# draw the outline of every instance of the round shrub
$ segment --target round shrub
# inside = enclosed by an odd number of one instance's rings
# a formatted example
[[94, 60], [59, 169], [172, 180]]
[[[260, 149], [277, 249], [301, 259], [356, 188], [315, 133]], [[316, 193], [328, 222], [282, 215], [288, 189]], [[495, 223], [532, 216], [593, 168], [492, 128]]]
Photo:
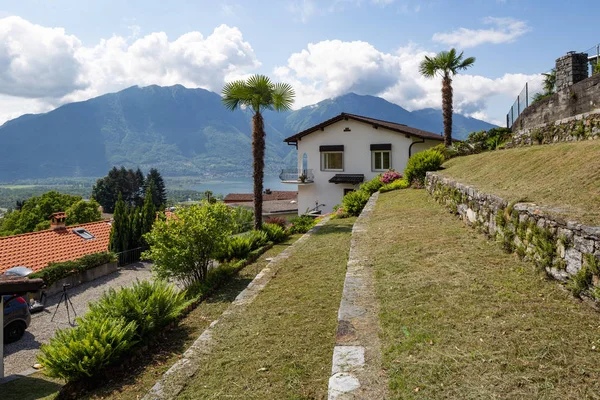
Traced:
[[287, 220], [285, 218], [281, 217], [268, 217], [264, 222], [266, 223], [275, 224], [280, 226], [285, 229], [287, 224]]
[[89, 319], [78, 319], [79, 324], [76, 328], [58, 330], [48, 344], [42, 345], [37, 359], [45, 368], [45, 373], [50, 376], [62, 378], [67, 381], [75, 381], [93, 376], [109, 365], [118, 361], [120, 357], [136, 343], [134, 339], [137, 326], [135, 321], [127, 322], [121, 318]]
[[402, 178], [401, 174], [392, 169], [391, 169], [387, 171], [381, 176], [380, 180], [383, 185], [386, 185], [391, 183], [397, 180]]
[[290, 220], [290, 224], [289, 231], [291, 234], [300, 233], [305, 233], [313, 227], [316, 223], [315, 218], [307, 215], [301, 215]]
[[345, 195], [342, 201], [342, 206], [346, 213], [347, 213], [351, 216], [358, 216], [368, 201], [370, 197], [370, 193], [366, 191], [362, 190], [358, 190], [349, 193]]
[[269, 240], [275, 243], [279, 243], [286, 239], [286, 233], [284, 229], [280, 226], [274, 224], [264, 223], [262, 229], [266, 233]]
[[415, 154], [410, 157], [404, 172], [404, 176], [407, 181], [411, 183], [416, 180], [421, 184], [423, 184], [427, 171], [435, 171], [439, 169], [444, 161], [444, 155], [435, 149], [429, 149]]
[[360, 190], [366, 192], [370, 195], [374, 193], [379, 190], [379, 188], [384, 185], [383, 184], [381, 180], [382, 176], [380, 174], [376, 176], [376, 177], [369, 181], [364, 183], [360, 186]]

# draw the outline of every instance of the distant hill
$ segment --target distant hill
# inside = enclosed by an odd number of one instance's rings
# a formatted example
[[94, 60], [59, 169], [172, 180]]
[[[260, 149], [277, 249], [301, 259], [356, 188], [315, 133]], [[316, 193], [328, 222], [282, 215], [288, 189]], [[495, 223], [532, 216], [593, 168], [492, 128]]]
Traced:
[[[240, 110], [232, 113], [223, 107], [218, 94], [202, 89], [188, 89], [180, 85], [168, 87], [150, 86], [141, 88], [137, 86], [81, 102], [67, 104], [47, 113], [23, 115], [0, 126], [0, 181], [33, 178], [87, 176], [103, 176], [114, 164], [145, 170], [155, 167], [168, 176], [213, 175], [249, 175], [251, 171], [251, 112]], [[280, 114], [267, 112], [265, 116], [267, 136], [266, 164], [268, 172], [274, 172], [284, 165], [294, 163], [295, 151], [283, 142], [284, 138], [343, 112], [349, 112], [401, 123], [438, 133], [442, 130], [441, 111], [432, 109], [409, 112], [401, 107], [374, 96], [361, 96], [351, 93], [291, 112]], [[472, 130], [490, 129], [494, 125], [455, 114], [454, 121], [455, 138], [464, 138]]]

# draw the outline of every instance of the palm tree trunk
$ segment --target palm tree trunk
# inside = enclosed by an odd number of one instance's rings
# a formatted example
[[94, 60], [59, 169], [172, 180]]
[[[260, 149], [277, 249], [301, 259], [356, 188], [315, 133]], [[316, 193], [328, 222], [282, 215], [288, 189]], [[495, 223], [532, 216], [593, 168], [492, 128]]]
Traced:
[[444, 135], [444, 142], [446, 147], [452, 146], [452, 130], [453, 108], [453, 98], [452, 79], [448, 77], [444, 77], [442, 83], [442, 105], [443, 113]]
[[252, 119], [253, 125], [252, 141], [253, 163], [254, 196], [254, 229], [259, 231], [262, 227], [263, 184], [264, 172], [265, 140], [264, 121], [261, 113], [257, 111]]

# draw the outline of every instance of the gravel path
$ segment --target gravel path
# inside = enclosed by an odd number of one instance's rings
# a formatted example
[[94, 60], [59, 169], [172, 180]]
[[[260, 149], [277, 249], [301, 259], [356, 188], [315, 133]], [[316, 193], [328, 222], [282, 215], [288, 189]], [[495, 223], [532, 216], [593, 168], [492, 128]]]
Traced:
[[[45, 310], [32, 315], [31, 324], [21, 339], [14, 343], [6, 345], [4, 351], [4, 359], [5, 375], [18, 374], [30, 368], [36, 361], [36, 355], [42, 343], [47, 343], [57, 329], [70, 327], [64, 303], [61, 303], [53, 322], [51, 320], [52, 316], [56, 309], [61, 293], [48, 297]], [[117, 288], [130, 285], [138, 279], [142, 280], [151, 278], [150, 264], [140, 262], [123, 267], [114, 273], [70, 289], [68, 293], [78, 316], [82, 316], [88, 311], [88, 303], [96, 300], [110, 287]], [[73, 322], [73, 312], [70, 308], [71, 322]]]

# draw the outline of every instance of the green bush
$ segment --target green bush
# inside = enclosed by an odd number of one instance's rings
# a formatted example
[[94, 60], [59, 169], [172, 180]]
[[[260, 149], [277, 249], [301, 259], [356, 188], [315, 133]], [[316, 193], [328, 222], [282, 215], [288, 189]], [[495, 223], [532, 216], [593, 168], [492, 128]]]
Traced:
[[50, 342], [42, 345], [37, 359], [45, 368], [45, 373], [50, 376], [61, 378], [67, 381], [74, 381], [93, 376], [107, 366], [114, 363], [128, 350], [136, 343], [134, 339], [137, 326], [135, 321], [127, 322], [123, 319], [85, 319], [78, 319], [79, 325], [72, 329], [57, 330]]
[[380, 187], [384, 185], [381, 181], [382, 174], [378, 174], [376, 177], [371, 180], [360, 185], [360, 191], [364, 191], [368, 193], [370, 195], [378, 191]]
[[290, 220], [289, 232], [293, 234], [300, 233], [305, 233], [309, 231], [316, 223], [315, 218], [307, 215], [300, 215], [302, 216], [295, 217]]
[[405, 179], [399, 179], [389, 184], [382, 186], [379, 190], [379, 192], [383, 193], [399, 189], [404, 189], [409, 187], [410, 183]]
[[98, 266], [116, 261], [116, 257], [115, 253], [105, 252], [86, 255], [77, 260], [61, 262], [55, 262], [49, 263], [47, 267], [39, 271], [29, 275], [28, 278], [41, 278], [48, 287], [57, 281], [75, 273], [81, 272]]
[[85, 318], [89, 320], [117, 320], [122, 319], [127, 322], [134, 322], [136, 326], [136, 339], [141, 340], [147, 339], [154, 333], [179, 317], [183, 310], [188, 304], [185, 298], [185, 292], [178, 290], [174, 285], [162, 280], [156, 280], [152, 282], [146, 281], [136, 281], [131, 287], [127, 287], [117, 290], [110, 288], [103, 295], [100, 300], [89, 305], [90, 309]]
[[236, 236], [228, 240], [223, 249], [216, 257], [220, 262], [233, 260], [234, 259], [238, 259], [238, 260], [246, 258], [250, 252], [252, 248], [252, 239], [245, 235], [239, 235], [241, 236]]
[[266, 223], [275, 224], [280, 226], [285, 229], [287, 225], [288, 224], [286, 219], [282, 217], [278, 217], [274, 216], [267, 218], [264, 222]]
[[269, 240], [274, 243], [279, 243], [286, 239], [286, 234], [285, 230], [278, 225], [273, 224], [265, 223], [262, 228], [265, 233], [266, 233]]
[[248, 208], [240, 206], [233, 208], [232, 214], [234, 227], [233, 229], [233, 233], [236, 234], [248, 231], [252, 229], [254, 221], [254, 214], [252, 210]]
[[246, 236], [251, 242], [251, 250], [255, 250], [260, 248], [268, 244], [269, 240], [267, 233], [263, 231], [258, 231], [254, 230], [249, 232]]
[[366, 191], [362, 190], [358, 190], [349, 193], [345, 195], [342, 201], [342, 206], [344, 211], [351, 216], [358, 216], [368, 201], [370, 197], [370, 193]]
[[435, 171], [439, 169], [444, 161], [444, 156], [438, 151], [433, 149], [429, 149], [415, 154], [410, 157], [404, 172], [404, 178], [411, 183], [416, 180], [418, 183], [423, 184], [427, 171]]

